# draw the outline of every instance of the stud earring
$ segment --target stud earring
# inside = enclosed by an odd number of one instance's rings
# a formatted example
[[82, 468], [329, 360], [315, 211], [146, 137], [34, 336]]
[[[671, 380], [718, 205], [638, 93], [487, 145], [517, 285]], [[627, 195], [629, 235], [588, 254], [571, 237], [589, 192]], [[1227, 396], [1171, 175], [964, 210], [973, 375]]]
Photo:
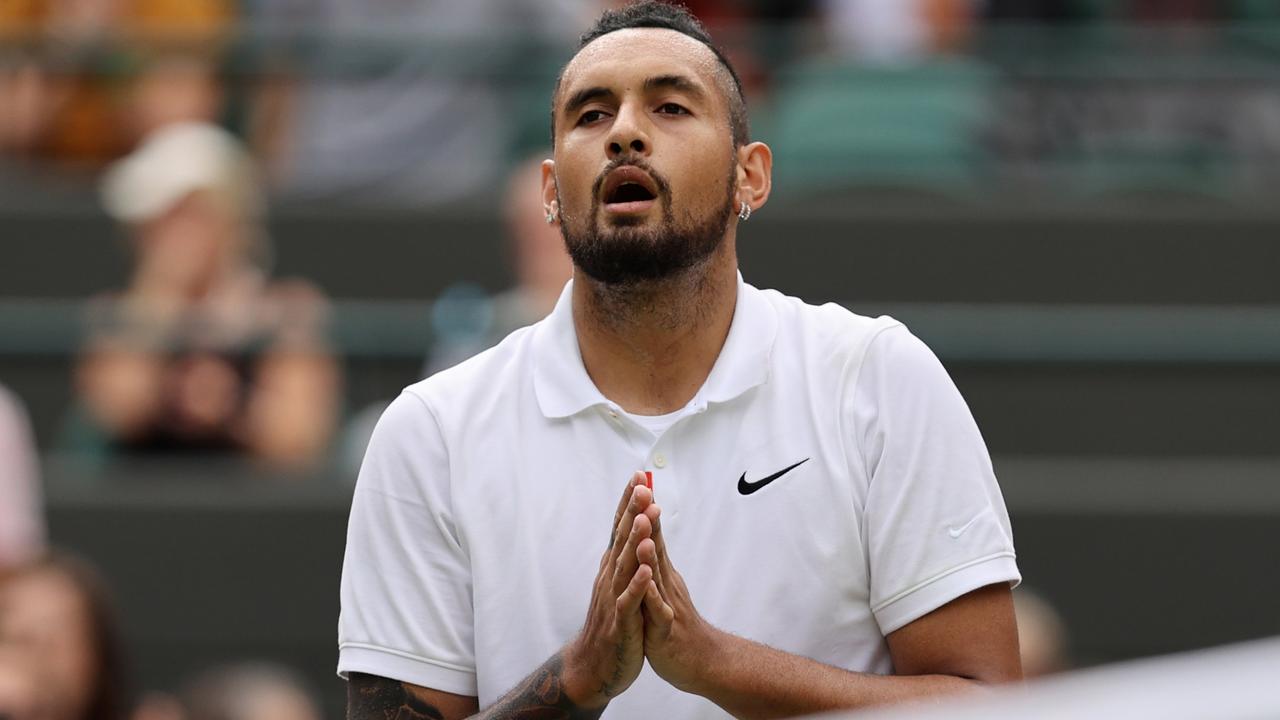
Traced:
[[557, 204], [553, 202], [549, 204], [545, 218], [545, 221], [549, 224], [553, 224], [556, 218]]
[[738, 214], [741, 221], [746, 221], [750, 218], [752, 211], [750, 206], [743, 200], [740, 205], [740, 210]]

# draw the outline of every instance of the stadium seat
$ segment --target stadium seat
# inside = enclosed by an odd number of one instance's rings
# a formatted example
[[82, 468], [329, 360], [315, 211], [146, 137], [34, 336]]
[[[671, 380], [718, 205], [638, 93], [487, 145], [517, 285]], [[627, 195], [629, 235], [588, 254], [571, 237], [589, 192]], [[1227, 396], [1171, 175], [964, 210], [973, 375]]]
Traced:
[[988, 106], [987, 91], [991, 75], [985, 67], [972, 61], [939, 59], [903, 67], [867, 67], [841, 61], [805, 64], [783, 73], [775, 100], [774, 147], [778, 157], [775, 174], [780, 192], [805, 192], [891, 185], [960, 192], [981, 171], [982, 153], [975, 140]]

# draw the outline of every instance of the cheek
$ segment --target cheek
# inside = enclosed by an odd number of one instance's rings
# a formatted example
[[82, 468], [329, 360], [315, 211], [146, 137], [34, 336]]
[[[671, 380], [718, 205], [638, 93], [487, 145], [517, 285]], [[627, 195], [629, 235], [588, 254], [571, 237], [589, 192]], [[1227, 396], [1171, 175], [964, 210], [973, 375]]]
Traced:
[[731, 181], [731, 171], [730, 158], [723, 153], [708, 153], [697, 156], [692, 155], [676, 159], [681, 169], [677, 177], [669, 177], [676, 206], [705, 208], [722, 204], [725, 200], [726, 189]]
[[557, 189], [563, 206], [580, 211], [590, 207], [592, 200], [592, 187], [599, 174], [605, 168], [608, 158], [603, 156], [601, 141], [597, 138], [571, 134], [561, 138], [555, 156]]
[[558, 177], [558, 191], [562, 209], [570, 213], [579, 215], [589, 209], [592, 203], [591, 187], [593, 179], [585, 170], [577, 170], [571, 169]]

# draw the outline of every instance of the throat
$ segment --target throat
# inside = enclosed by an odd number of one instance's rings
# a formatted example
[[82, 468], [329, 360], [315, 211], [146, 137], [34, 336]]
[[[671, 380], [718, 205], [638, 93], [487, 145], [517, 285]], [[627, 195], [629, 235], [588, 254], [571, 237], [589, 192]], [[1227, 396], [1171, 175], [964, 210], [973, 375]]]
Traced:
[[660, 280], [619, 286], [595, 282], [579, 274], [574, 284], [574, 322], [586, 371], [603, 395], [629, 412], [644, 415], [658, 415], [673, 412], [688, 404], [707, 379], [727, 336], [732, 320], [737, 295], [736, 266], [730, 266], [727, 272], [707, 268]]

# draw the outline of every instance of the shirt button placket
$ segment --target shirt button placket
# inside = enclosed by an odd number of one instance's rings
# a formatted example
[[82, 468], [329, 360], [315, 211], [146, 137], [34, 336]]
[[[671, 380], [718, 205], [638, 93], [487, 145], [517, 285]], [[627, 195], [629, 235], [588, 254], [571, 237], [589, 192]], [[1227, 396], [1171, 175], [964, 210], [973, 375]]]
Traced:
[[672, 520], [679, 515], [680, 493], [678, 485], [679, 481], [674, 470], [673, 461], [666, 443], [660, 441], [652, 450], [649, 457], [650, 466], [658, 470], [654, 474], [654, 496], [663, 509], [664, 516]]

